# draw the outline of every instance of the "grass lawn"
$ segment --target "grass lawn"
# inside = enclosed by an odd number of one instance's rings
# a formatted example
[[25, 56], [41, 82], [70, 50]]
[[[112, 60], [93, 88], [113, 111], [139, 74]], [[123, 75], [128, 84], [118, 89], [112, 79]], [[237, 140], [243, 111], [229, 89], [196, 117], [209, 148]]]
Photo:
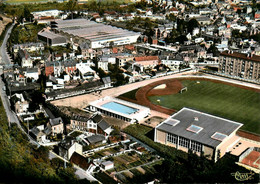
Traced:
[[18, 3], [34, 3], [43, 2], [47, 2], [51, 0], [5, 0], [4, 2], [9, 4]]
[[184, 107], [186, 107], [194, 109], [214, 115], [218, 116], [239, 122], [244, 124], [242, 127], [243, 130], [249, 131], [255, 133], [260, 134], [260, 128], [259, 124], [260, 116], [260, 93], [224, 84], [207, 81], [198, 81], [201, 83], [197, 83], [197, 81], [189, 80], [183, 80], [182, 82], [183, 86], [187, 87], [189, 89], [185, 92], [171, 95], [159, 96], [150, 96], [149, 98], [154, 104], [158, 104], [157, 100], [160, 99], [160, 105], [165, 107], [174, 109], [179, 110]]
[[185, 152], [175, 149], [175, 148], [164, 145], [154, 142], [153, 137], [154, 133], [154, 129], [151, 129], [153, 128], [142, 125], [136, 124], [132, 124], [125, 128], [123, 131], [129, 134], [138, 139], [157, 151], [160, 156], [173, 158], [180, 157], [185, 159], [187, 158], [187, 154], [185, 154]]
[[136, 93], [140, 88], [133, 90], [128, 92], [121, 95], [120, 96], [135, 100], [136, 100], [135, 93], [136, 95]]

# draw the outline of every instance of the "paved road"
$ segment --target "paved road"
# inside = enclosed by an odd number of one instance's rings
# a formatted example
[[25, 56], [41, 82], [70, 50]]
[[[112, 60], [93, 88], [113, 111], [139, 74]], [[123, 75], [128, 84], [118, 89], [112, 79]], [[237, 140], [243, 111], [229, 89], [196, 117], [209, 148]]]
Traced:
[[[40, 146], [39, 143], [32, 139], [22, 127], [16, 115], [11, 109], [10, 106], [11, 108], [10, 102], [7, 96], [5, 91], [3, 89], [4, 85], [5, 85], [0, 76], [0, 94], [2, 101], [3, 105], [5, 109], [8, 120], [9, 125], [9, 127], [11, 123], [16, 123], [19, 128], [20, 128], [22, 132], [26, 134], [30, 141], [30, 143], [31, 143], [37, 146]], [[14, 24], [11, 25], [11, 26], [6, 33], [6, 34], [1, 47], [0, 48], [1, 59], [3, 59], [0, 62], [2, 64], [7, 65], [11, 64], [11, 60], [7, 52], [6, 45], [8, 39], [11, 32], [13, 28]], [[1, 76], [2, 72], [2, 70], [0, 74]]]
[[14, 25], [16, 24], [13, 23], [10, 27], [6, 33], [6, 34], [1, 47], [0, 48], [0, 54], [2, 58], [2, 61], [0, 63], [3, 64], [7, 64], [7, 65], [11, 64], [11, 60], [10, 57], [7, 52], [7, 48], [6, 45], [9, 37]]

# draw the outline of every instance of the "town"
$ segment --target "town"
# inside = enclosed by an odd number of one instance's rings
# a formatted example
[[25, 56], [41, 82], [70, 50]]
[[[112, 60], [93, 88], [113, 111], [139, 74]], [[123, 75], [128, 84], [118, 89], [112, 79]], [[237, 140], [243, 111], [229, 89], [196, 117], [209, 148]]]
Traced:
[[260, 108], [260, 0], [248, 0], [158, 0], [96, 1], [81, 0], [32, 2], [7, 0], [0, 2], [0, 93], [1, 97], [0, 154], [1, 182], [8, 183], [103, 183], [168, 183], [227, 182], [231, 183], [244, 182], [259, 183], [260, 163]]

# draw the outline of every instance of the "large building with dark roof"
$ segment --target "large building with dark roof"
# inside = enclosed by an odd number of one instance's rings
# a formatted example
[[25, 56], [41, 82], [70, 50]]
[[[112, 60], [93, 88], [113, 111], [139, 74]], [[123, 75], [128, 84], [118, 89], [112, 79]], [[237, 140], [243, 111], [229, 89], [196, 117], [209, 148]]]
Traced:
[[219, 61], [219, 67], [218, 71], [222, 73], [247, 79], [259, 81], [260, 79], [260, 56], [252, 54], [246, 54], [230, 51], [225, 51], [220, 54]]
[[207, 158], [217, 161], [221, 157], [227, 152], [230, 151], [229, 147], [238, 141], [236, 135], [235, 137], [236, 132], [243, 124], [232, 121], [208, 114], [190, 109], [184, 108], [155, 127], [155, 134], [154, 141], [170, 146], [174, 147], [180, 150], [187, 152], [191, 150], [200, 156], [202, 154], [210, 156]]

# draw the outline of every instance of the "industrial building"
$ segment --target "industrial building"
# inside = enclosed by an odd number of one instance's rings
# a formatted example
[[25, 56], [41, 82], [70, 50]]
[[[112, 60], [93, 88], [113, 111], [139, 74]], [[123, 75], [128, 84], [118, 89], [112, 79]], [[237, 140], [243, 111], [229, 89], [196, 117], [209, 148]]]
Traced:
[[187, 152], [191, 150], [198, 155], [204, 154], [208, 159], [216, 161], [220, 158], [226, 154], [224, 153], [231, 151], [233, 145], [237, 143], [240, 139], [236, 136], [236, 132], [243, 124], [232, 121], [208, 114], [190, 109], [184, 108], [155, 127], [155, 134], [154, 141], [170, 146], [174, 147], [180, 150]]
[[49, 46], [65, 46], [67, 44], [66, 39], [65, 37], [54, 33], [48, 30], [43, 30], [39, 32], [38, 35], [39, 40], [43, 41]]
[[58, 20], [51, 22], [51, 26], [53, 30], [54, 29], [58, 32], [76, 41], [82, 40], [82, 42], [86, 42], [89, 46], [90, 48], [94, 49], [108, 47], [116, 45], [123, 45], [128, 44], [135, 43], [140, 35], [140, 33], [135, 32], [122, 29], [100, 23], [98, 23], [84, 19], [74, 19], [70, 20]]

